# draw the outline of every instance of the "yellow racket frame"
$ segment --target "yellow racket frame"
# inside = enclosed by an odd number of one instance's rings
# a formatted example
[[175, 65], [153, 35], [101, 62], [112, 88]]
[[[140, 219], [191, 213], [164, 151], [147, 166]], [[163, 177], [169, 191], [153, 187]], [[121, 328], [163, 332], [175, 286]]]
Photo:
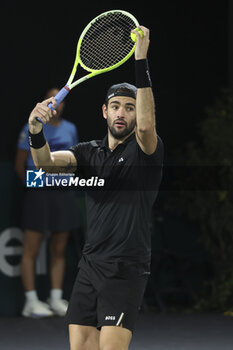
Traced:
[[[117, 68], [127, 61], [133, 54], [135, 50], [136, 46], [136, 42], [134, 45], [131, 50], [122, 60], [115, 64], [106, 68], [98, 70], [94, 70], [89, 68], [85, 66], [81, 60], [80, 55], [80, 49], [83, 39], [83, 38], [93, 23], [94, 23], [99, 19], [104, 16], [108, 15], [110, 13], [121, 13], [126, 15], [131, 18], [134, 22], [136, 28], [139, 24], [137, 20], [133, 15], [128, 12], [121, 10], [112, 10], [103, 13], [92, 20], [85, 28], [80, 36], [77, 46], [76, 52], [76, 56], [72, 71], [66, 85], [70, 90], [74, 87], [86, 80], [99, 74], [100, 74], [113, 70]], [[91, 73], [79, 79], [72, 83], [73, 80], [77, 70], [78, 65], [79, 63], [81, 67], [87, 71], [91, 72]]]

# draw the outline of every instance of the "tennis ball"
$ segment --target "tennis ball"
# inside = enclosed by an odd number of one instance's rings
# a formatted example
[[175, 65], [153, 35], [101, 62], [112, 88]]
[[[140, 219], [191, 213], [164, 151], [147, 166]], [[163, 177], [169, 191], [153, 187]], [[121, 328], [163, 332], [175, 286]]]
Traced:
[[[131, 34], [132, 35], [130, 35], [133, 42], [136, 42], [137, 40], [137, 38], [136, 33], [135, 35], [132, 31]], [[143, 31], [139, 28], [135, 28], [134, 31], [138, 31], [141, 37], [143, 37]]]

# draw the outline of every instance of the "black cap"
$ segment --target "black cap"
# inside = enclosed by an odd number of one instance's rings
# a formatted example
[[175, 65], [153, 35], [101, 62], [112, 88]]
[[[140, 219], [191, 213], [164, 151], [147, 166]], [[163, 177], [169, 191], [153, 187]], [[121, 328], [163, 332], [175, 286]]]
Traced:
[[109, 88], [107, 93], [105, 102], [107, 105], [108, 100], [113, 97], [116, 96], [124, 96], [131, 97], [135, 99], [136, 99], [137, 88], [133, 85], [125, 82], [126, 83], [121, 83], [113, 85]]

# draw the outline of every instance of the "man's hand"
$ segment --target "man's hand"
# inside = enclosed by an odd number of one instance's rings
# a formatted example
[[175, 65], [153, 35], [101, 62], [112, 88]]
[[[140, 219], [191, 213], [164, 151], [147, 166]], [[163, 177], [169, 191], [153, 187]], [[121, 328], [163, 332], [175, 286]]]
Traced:
[[149, 37], [150, 32], [149, 29], [143, 26], [137, 26], [142, 30], [143, 34], [143, 37], [141, 37], [140, 33], [136, 30], [131, 31], [137, 36], [137, 40], [135, 52], [135, 58], [136, 60], [145, 59], [147, 58], [147, 54], [150, 42]]
[[42, 128], [42, 123], [37, 120], [36, 117], [40, 118], [43, 123], [46, 124], [52, 117], [56, 115], [56, 111], [54, 109], [52, 112], [48, 105], [51, 101], [54, 107], [56, 104], [56, 100], [52, 97], [48, 99], [47, 99], [40, 103], [38, 103], [32, 111], [29, 117], [28, 122], [29, 126], [29, 130], [32, 134], [36, 134], [40, 132]]

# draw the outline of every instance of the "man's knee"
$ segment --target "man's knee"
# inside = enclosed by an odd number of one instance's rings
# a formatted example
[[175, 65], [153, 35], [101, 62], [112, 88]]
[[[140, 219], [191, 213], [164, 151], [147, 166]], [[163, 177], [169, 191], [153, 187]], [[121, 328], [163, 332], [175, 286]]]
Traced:
[[100, 350], [128, 350], [130, 342], [132, 337], [132, 332], [127, 329], [122, 327], [110, 326], [105, 326], [101, 328], [100, 343]]
[[70, 350], [99, 350], [99, 333], [95, 327], [94, 327], [75, 325], [70, 324], [69, 327], [69, 332]]
[[120, 344], [122, 343], [116, 342], [118, 343], [101, 344], [100, 349], [101, 350], [128, 350], [128, 346], [124, 345]]

